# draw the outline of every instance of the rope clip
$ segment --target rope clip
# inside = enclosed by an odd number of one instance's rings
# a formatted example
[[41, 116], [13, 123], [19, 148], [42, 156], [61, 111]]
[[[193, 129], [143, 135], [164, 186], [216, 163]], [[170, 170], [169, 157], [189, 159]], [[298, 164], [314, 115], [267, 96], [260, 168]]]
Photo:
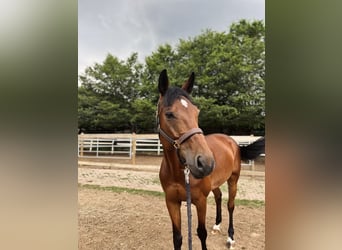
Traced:
[[186, 165], [184, 170], [185, 180], [186, 184], [189, 184], [190, 181], [189, 178], [190, 171], [187, 165]]

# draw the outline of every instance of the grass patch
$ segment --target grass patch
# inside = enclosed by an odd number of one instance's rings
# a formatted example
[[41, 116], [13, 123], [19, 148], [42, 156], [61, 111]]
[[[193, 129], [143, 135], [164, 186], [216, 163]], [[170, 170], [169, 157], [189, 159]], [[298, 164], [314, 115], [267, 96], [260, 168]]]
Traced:
[[238, 206], [246, 206], [254, 208], [256, 208], [265, 206], [265, 202], [261, 200], [252, 200], [240, 199], [236, 199], [235, 201], [235, 205]]
[[[165, 196], [163, 192], [147, 190], [138, 189], [121, 187], [112, 186], [108, 187], [104, 187], [99, 185], [85, 184], [84, 185], [80, 184], [79, 183], [79, 187], [84, 188], [99, 190], [105, 191], [109, 191], [117, 193], [125, 193], [141, 195], [147, 195], [157, 197], [163, 197]], [[265, 206], [265, 202], [261, 200], [255, 200], [239, 199], [235, 199], [235, 205], [238, 206], [245, 206], [253, 208], [257, 208]], [[208, 204], [215, 205], [215, 202], [213, 197], [209, 197], [208, 200]], [[222, 204], [225, 205], [226, 204], [228, 200], [223, 198], [222, 200]]]
[[112, 186], [106, 187], [101, 186], [97, 185], [86, 184], [82, 185], [79, 185], [79, 187], [91, 189], [101, 190], [105, 191], [109, 191], [117, 193], [126, 193], [142, 195], [148, 195], [158, 197], [164, 197], [164, 193], [163, 192], [147, 190], [138, 189], [121, 187]]
[[[235, 199], [235, 206], [245, 206], [253, 208], [257, 208], [265, 206], [265, 201], [261, 200], [255, 200], [239, 199]], [[207, 200], [208, 204], [215, 205], [215, 201], [214, 197], [211, 196], [210, 198], [209, 196]], [[226, 198], [222, 198], [222, 206], [226, 206], [228, 199]]]

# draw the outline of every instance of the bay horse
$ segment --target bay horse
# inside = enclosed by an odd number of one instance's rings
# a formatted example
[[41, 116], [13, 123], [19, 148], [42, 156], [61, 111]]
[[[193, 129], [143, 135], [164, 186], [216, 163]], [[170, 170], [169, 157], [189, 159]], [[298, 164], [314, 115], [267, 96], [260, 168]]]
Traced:
[[159, 131], [159, 137], [163, 146], [164, 154], [159, 173], [160, 181], [165, 194], [166, 205], [172, 222], [173, 240], [174, 249], [181, 249], [182, 242], [181, 225], [181, 214], [180, 209], [182, 201], [186, 201], [186, 194], [184, 170], [185, 166], [190, 170], [191, 203], [195, 205], [198, 218], [197, 234], [201, 242], [202, 250], [207, 249], [206, 242], [207, 235], [206, 222], [207, 197], [212, 190], [216, 204], [216, 220], [213, 230], [219, 230], [222, 219], [221, 212], [222, 195], [220, 187], [224, 182], [228, 182], [229, 193], [228, 202], [229, 224], [227, 245], [229, 249], [234, 243], [234, 231], [233, 220], [234, 202], [237, 191], [237, 183], [240, 175], [241, 159], [247, 158], [252, 159], [264, 152], [264, 139], [256, 142], [240, 149], [236, 142], [229, 136], [222, 134], [213, 134], [204, 136], [198, 125], [199, 110], [193, 103], [190, 96], [194, 83], [195, 76], [193, 72], [187, 81], [183, 84], [182, 88], [176, 87], [169, 87], [169, 82], [166, 70], [162, 70], [159, 77], [158, 88], [160, 95], [157, 110], [157, 120]]

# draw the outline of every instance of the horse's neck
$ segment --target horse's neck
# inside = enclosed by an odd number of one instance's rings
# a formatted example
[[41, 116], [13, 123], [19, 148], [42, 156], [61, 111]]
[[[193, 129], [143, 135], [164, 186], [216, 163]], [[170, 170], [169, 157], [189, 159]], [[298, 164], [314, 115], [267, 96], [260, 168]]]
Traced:
[[181, 164], [179, 159], [178, 158], [178, 154], [177, 156], [176, 150], [171, 150], [166, 153], [164, 150], [164, 156], [165, 166], [167, 170], [168, 174], [172, 175], [175, 179], [176, 178], [182, 177], [183, 169], [184, 168]]

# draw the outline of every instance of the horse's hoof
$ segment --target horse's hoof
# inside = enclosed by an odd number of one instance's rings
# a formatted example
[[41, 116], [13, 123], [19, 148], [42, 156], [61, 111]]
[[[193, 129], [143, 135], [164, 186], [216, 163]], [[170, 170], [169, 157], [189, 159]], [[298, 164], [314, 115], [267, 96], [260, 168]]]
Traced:
[[211, 232], [212, 234], [221, 233], [220, 224], [218, 225], [215, 224], [213, 227], [212, 231]]
[[235, 242], [236, 241], [232, 240], [229, 236], [227, 240], [227, 245], [228, 249], [234, 249]]

